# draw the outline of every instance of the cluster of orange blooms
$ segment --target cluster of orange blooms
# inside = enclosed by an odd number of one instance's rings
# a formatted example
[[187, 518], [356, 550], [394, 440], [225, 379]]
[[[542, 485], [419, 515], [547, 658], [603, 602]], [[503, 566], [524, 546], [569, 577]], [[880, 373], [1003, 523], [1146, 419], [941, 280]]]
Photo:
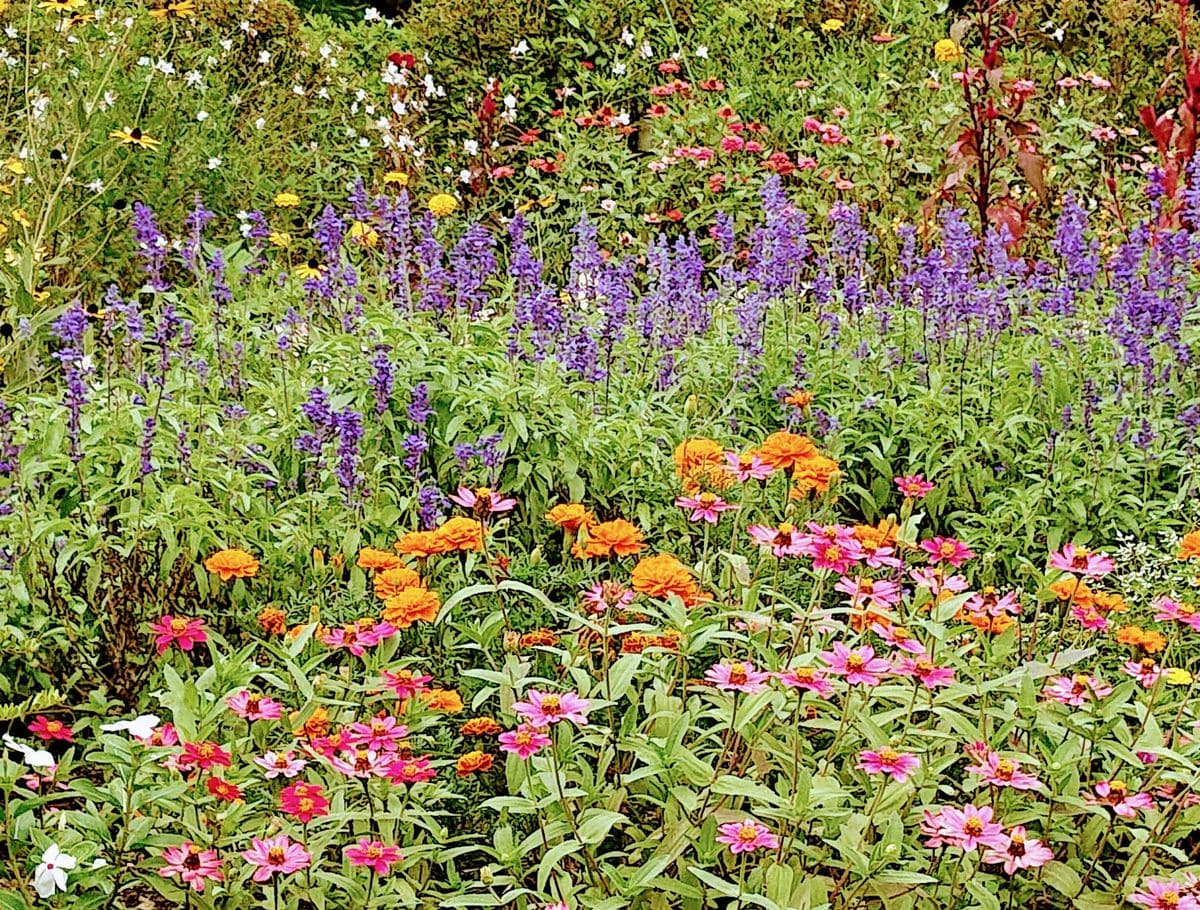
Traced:
[[[773, 469], [790, 473], [793, 485], [789, 495], [793, 498], [803, 498], [812, 492], [826, 493], [839, 470], [839, 463], [819, 452], [809, 437], [785, 431], [778, 431], [768, 436], [759, 447], [739, 456], [742, 463], [748, 465], [756, 457], [765, 465]], [[733, 484], [725, 449], [712, 439], [699, 437], [682, 441], [676, 448], [673, 455], [676, 472], [686, 493], [694, 494], [704, 490], [724, 490]]]
[[375, 594], [383, 603], [382, 619], [399, 629], [409, 628], [416, 622], [432, 622], [436, 620], [441, 605], [438, 593], [428, 589], [417, 572], [405, 566], [396, 554], [372, 548], [365, 548], [358, 554], [357, 565], [361, 568], [374, 572], [373, 585]]
[[672, 629], [668, 629], [661, 632], [655, 633], [640, 632], [636, 631], [627, 633], [621, 638], [621, 652], [627, 654], [639, 654], [649, 649], [656, 648], [674, 652], [678, 651], [682, 637], [679, 631]]
[[1177, 559], [1182, 560], [1195, 560], [1200, 561], [1200, 528], [1184, 535], [1181, 541], [1179, 549], [1177, 553]]
[[403, 535], [394, 547], [398, 554], [421, 559], [450, 552], [477, 552], [483, 550], [484, 540], [484, 527], [477, 519], [461, 516], [456, 516], [449, 519], [438, 527], [430, 531], [411, 531]]
[[711, 599], [711, 594], [701, 591], [691, 570], [673, 555], [663, 553], [641, 559], [632, 571], [630, 584], [634, 590], [660, 600], [664, 600], [676, 595], [688, 608]]
[[1118, 630], [1116, 637], [1117, 642], [1139, 649], [1148, 654], [1154, 654], [1162, 652], [1165, 648], [1167, 643], [1166, 637], [1160, 632], [1153, 630], [1145, 630], [1138, 626], [1125, 626]]
[[1084, 580], [1067, 577], [1050, 584], [1049, 589], [1059, 600], [1066, 601], [1085, 610], [1092, 610], [1105, 615], [1115, 612], [1127, 612], [1128, 606], [1122, 596], [1091, 588]]

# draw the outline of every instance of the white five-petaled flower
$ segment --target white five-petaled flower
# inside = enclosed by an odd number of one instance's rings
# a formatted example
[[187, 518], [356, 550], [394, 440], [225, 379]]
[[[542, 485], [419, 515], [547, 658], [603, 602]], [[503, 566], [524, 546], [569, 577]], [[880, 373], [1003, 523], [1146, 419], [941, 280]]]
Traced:
[[67, 872], [76, 867], [76, 859], [72, 856], [62, 852], [56, 844], [52, 844], [43, 854], [41, 863], [36, 867], [31, 883], [40, 897], [45, 898], [51, 897], [58, 891], [67, 891]]
[[139, 739], [149, 738], [161, 720], [157, 715], [139, 715], [134, 720], [124, 720], [101, 725], [100, 730], [106, 732], [128, 732], [130, 736]]

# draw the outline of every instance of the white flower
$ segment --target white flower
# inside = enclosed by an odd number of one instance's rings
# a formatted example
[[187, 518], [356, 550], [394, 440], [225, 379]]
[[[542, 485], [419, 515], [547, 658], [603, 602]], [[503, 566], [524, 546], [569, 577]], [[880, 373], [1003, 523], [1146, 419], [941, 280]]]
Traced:
[[634, 41], [634, 36], [628, 28], [624, 28], [621, 34], [620, 39], [623, 43], [632, 48]]
[[369, 7], [364, 14], [364, 21], [369, 22], [379, 21], [382, 17], [379, 11], [373, 7]]
[[101, 179], [97, 178], [86, 185], [86, 188], [91, 192], [98, 194], [104, 192], [104, 185]]
[[694, 49], [694, 55], [698, 58], [703, 59], [707, 59], [709, 55], [708, 49], [705, 45], [700, 45]]
[[53, 767], [56, 763], [52, 754], [46, 750], [36, 749], [18, 741], [8, 734], [4, 734], [2, 738], [3, 743], [10, 749], [21, 753], [25, 762], [35, 770]]
[[468, 139], [463, 141], [464, 150], [468, 155], [473, 157], [478, 155], [480, 149], [478, 141], [473, 139]]
[[625, 75], [627, 68], [626, 64], [621, 62], [615, 62], [612, 67], [612, 73], [616, 76], [621, 76]]
[[68, 854], [62, 852], [57, 845], [53, 844], [42, 854], [42, 861], [36, 868], [31, 883], [40, 897], [47, 898], [51, 897], [59, 890], [65, 892], [67, 884], [67, 872], [76, 867], [76, 859]]
[[208, 112], [202, 110], [197, 113], [196, 118], [198, 122], [203, 122], [209, 118]]
[[256, 129], [261, 130], [264, 128], [266, 123], [265, 118], [260, 117], [255, 120], [254, 125]]
[[100, 730], [106, 732], [128, 732], [130, 736], [140, 739], [149, 738], [161, 720], [157, 715], [139, 715], [134, 720], [123, 720], [100, 726]]
[[259, 64], [266, 64], [271, 60], [271, 55], [269, 51], [263, 50], [259, 52], [258, 59]]
[[521, 38], [518, 42], [511, 47], [509, 53], [511, 57], [518, 57], [522, 56], [528, 52], [530, 48], [526, 40]]

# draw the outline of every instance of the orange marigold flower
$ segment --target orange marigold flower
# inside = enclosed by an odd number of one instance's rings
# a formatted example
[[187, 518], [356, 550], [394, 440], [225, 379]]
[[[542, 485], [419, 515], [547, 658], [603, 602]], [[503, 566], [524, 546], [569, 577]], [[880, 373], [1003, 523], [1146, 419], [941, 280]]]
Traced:
[[1200, 528], [1184, 535], [1180, 543], [1180, 547], [1175, 557], [1180, 560], [1200, 560]]
[[375, 575], [373, 580], [375, 595], [380, 599], [385, 600], [408, 588], [424, 586], [418, 573], [404, 566], [393, 567], [389, 568]]
[[483, 525], [478, 521], [469, 517], [458, 516], [450, 519], [443, 524], [434, 532], [442, 544], [445, 551], [481, 551], [483, 547]]
[[266, 633], [270, 635], [282, 635], [286, 629], [286, 615], [284, 611], [276, 607], [266, 607], [259, 613], [257, 620], [259, 627]]
[[[327, 709], [322, 706], [318, 706], [303, 724], [292, 732], [298, 737], [312, 739], [327, 736], [330, 730], [330, 726]], [[294, 722], [299, 718], [300, 712], [291, 712], [291, 717]]]
[[365, 570], [387, 570], [399, 567], [403, 565], [400, 559], [396, 554], [374, 548], [366, 547], [359, 552], [357, 559], [357, 566]]
[[625, 556], [638, 554], [644, 547], [642, 531], [631, 523], [623, 519], [616, 519], [611, 521], [599, 523], [587, 529], [586, 542], [578, 541], [572, 552], [577, 556], [581, 554], [585, 558], [609, 556]]
[[492, 718], [484, 716], [470, 719], [462, 725], [460, 731], [462, 736], [492, 736], [502, 732], [502, 726]]
[[489, 771], [494, 765], [494, 755], [477, 750], [475, 750], [460, 757], [456, 762], [455, 766], [457, 775], [461, 777], [467, 777], [474, 773]]
[[809, 391], [797, 387], [784, 398], [784, 403], [790, 406], [802, 409], [808, 407], [811, 403], [813, 399], [813, 394]]
[[382, 619], [399, 629], [410, 628], [416, 621], [435, 622], [441, 606], [438, 594], [423, 587], [416, 586], [402, 589], [384, 601]]
[[798, 462], [792, 467], [792, 474], [795, 485], [792, 491], [800, 493], [801, 498], [809, 492], [823, 493], [828, 491], [831, 481], [839, 472], [839, 466], [837, 462], [817, 452], [809, 458]]
[[725, 456], [723, 447], [713, 440], [701, 437], [681, 441], [672, 453], [678, 477], [683, 480], [687, 480], [697, 468], [711, 465], [720, 466], [724, 464]]
[[1082, 579], [1067, 577], [1051, 584], [1048, 589], [1060, 600], [1071, 601], [1073, 605], [1078, 605], [1082, 607], [1089, 607], [1094, 606], [1093, 592]]
[[547, 629], [536, 629], [521, 635], [519, 641], [519, 646], [523, 648], [528, 648], [538, 646], [552, 646], [558, 644], [559, 639], [557, 634], [551, 630]]
[[865, 550], [874, 551], [886, 546], [894, 546], [897, 540], [899, 524], [888, 519], [882, 519], [875, 525], [856, 525], [853, 532], [855, 537]]
[[457, 691], [435, 688], [418, 694], [428, 710], [454, 714], [460, 713], [464, 707], [461, 697]]
[[1090, 592], [1093, 606], [1102, 612], [1108, 613], [1115, 612], [1128, 612], [1128, 606], [1123, 597], [1119, 594], [1093, 590]]
[[1166, 646], [1166, 638], [1160, 632], [1153, 630], [1145, 630], [1138, 626], [1124, 626], [1117, 632], [1116, 639], [1119, 643], [1142, 649], [1145, 653], [1153, 654], [1162, 652]]
[[641, 559], [631, 574], [631, 587], [638, 592], [664, 600], [675, 594], [686, 606], [693, 606], [706, 598], [699, 590], [692, 572], [674, 556], [669, 554], [658, 554]]
[[589, 526], [595, 522], [594, 516], [584, 505], [577, 503], [567, 503], [554, 506], [545, 516], [546, 520], [570, 532], [578, 532], [581, 527]]
[[447, 552], [448, 548], [444, 540], [434, 531], [412, 531], [404, 534], [394, 547], [399, 554], [421, 558], [425, 558]]
[[237, 578], [252, 578], [258, 573], [260, 562], [245, 550], [234, 548], [220, 550], [205, 560], [204, 565], [209, 572], [217, 574], [222, 581], [228, 581]]
[[785, 431], [779, 431], [768, 436], [757, 450], [757, 454], [764, 463], [776, 469], [787, 470], [817, 454], [816, 447], [808, 437]]
[[1009, 615], [1005, 614], [990, 616], [986, 613], [972, 613], [967, 617], [967, 621], [982, 632], [986, 632], [995, 635], [999, 635], [1013, 625], [1013, 620]]

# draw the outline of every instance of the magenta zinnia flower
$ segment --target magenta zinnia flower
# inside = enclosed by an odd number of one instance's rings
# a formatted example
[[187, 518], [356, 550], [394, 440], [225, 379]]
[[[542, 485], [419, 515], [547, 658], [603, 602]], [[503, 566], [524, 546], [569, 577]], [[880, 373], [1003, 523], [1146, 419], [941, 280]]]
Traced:
[[512, 498], [506, 498], [497, 492], [485, 487], [473, 489], [460, 486], [456, 494], [449, 497], [450, 500], [476, 514], [485, 514], [509, 511], [515, 507], [516, 501]]
[[601, 615], [610, 610], [624, 610], [636, 599], [636, 592], [615, 581], [606, 580], [597, 583], [586, 591], [581, 592], [580, 597], [593, 614]]
[[727, 691], [737, 691], [752, 694], [766, 690], [771, 673], [756, 670], [751, 662], [731, 662], [713, 665], [706, 673], [705, 678], [718, 688]]
[[887, 611], [899, 603], [901, 596], [901, 588], [897, 582], [881, 579], [872, 579], [862, 576], [842, 576], [834, 586], [835, 590], [851, 596], [844, 602], [852, 608], [865, 607], [872, 607], [881, 611]]
[[711, 493], [706, 492], [690, 497], [679, 497], [676, 501], [677, 506], [687, 510], [691, 510], [690, 521], [704, 521], [713, 525], [717, 525], [721, 513], [738, 507]]
[[1154, 686], [1162, 675], [1163, 671], [1152, 658], [1146, 658], [1139, 661], [1128, 661], [1123, 665], [1124, 672], [1136, 679], [1146, 688], [1150, 688]]
[[1090, 552], [1083, 548], [1078, 548], [1071, 544], [1066, 544], [1061, 551], [1051, 554], [1049, 561], [1050, 567], [1083, 577], [1099, 578], [1113, 571], [1115, 567], [1113, 560], [1104, 554]]
[[914, 754], [896, 751], [889, 748], [877, 752], [868, 750], [860, 753], [859, 758], [858, 768], [870, 774], [885, 774], [889, 775], [898, 782], [903, 783], [920, 765], [920, 761]]
[[729, 845], [731, 852], [735, 854], [750, 852], [760, 848], [770, 849], [779, 849], [779, 839], [767, 827], [750, 819], [740, 822], [730, 822], [719, 826], [716, 841]]
[[1113, 692], [1112, 687], [1103, 681], [1089, 675], [1077, 674], [1071, 677], [1061, 676], [1056, 678], [1043, 688], [1043, 695], [1062, 704], [1074, 707], [1084, 706], [1088, 701], [1102, 699]]
[[501, 750], [516, 754], [523, 759], [527, 759], [542, 748], [551, 745], [552, 741], [544, 732], [533, 727], [528, 724], [523, 724], [514, 730], [498, 734]]
[[1127, 819], [1135, 818], [1139, 810], [1151, 809], [1154, 805], [1152, 797], [1148, 793], [1130, 792], [1127, 784], [1123, 780], [1098, 781], [1094, 786], [1095, 795], [1086, 797], [1086, 801], [1091, 804], [1108, 806], [1117, 816]]
[[1166, 596], [1161, 596], [1155, 600], [1153, 605], [1156, 611], [1154, 618], [1158, 621], [1173, 621], [1189, 627], [1194, 631], [1200, 631], [1200, 613], [1190, 604], [1178, 602]]
[[429, 755], [394, 761], [388, 772], [388, 777], [394, 783], [414, 784], [427, 782], [437, 777], [437, 770], [431, 766]]
[[945, 562], [957, 568], [965, 562], [975, 556], [974, 552], [955, 538], [937, 536], [920, 543], [920, 547], [930, 555], [931, 562]]
[[989, 752], [986, 756], [980, 759], [978, 764], [967, 767], [966, 772], [982, 777], [982, 783], [992, 786], [1009, 788], [1017, 790], [1035, 790], [1041, 786], [1036, 777], [1020, 771], [1020, 765], [1016, 760], [1003, 758], [997, 753]]
[[227, 706], [239, 717], [249, 721], [279, 719], [282, 715], [282, 706], [277, 702], [267, 697], [254, 694], [246, 690], [242, 690], [227, 699]]
[[364, 866], [370, 868], [377, 875], [382, 877], [389, 874], [391, 866], [402, 861], [403, 856], [399, 848], [393, 845], [387, 845], [380, 841], [366, 838], [360, 838], [357, 845], [345, 847], [343, 853], [353, 866]]
[[407, 699], [428, 690], [428, 683], [432, 681], [432, 675], [418, 674], [407, 668], [397, 671], [382, 670], [381, 675], [385, 685], [392, 690], [399, 699]]
[[949, 807], [942, 809], [938, 817], [936, 835], [947, 843], [965, 850], [974, 850], [980, 845], [999, 849], [1006, 844], [1003, 835], [1003, 826], [993, 821], [993, 808], [985, 806], [977, 808], [969, 803], [960, 810]]
[[533, 727], [544, 728], [563, 720], [569, 720], [580, 726], [588, 725], [587, 713], [590, 709], [590, 701], [570, 692], [558, 694], [531, 689], [526, 693], [527, 701], [518, 702], [513, 705], [514, 712], [523, 717]]
[[955, 672], [953, 668], [936, 666], [931, 660], [928, 654], [922, 653], [912, 658], [903, 657], [893, 669], [896, 674], [917, 678], [927, 689], [933, 689], [937, 687], [951, 685], [954, 681]]
[[1200, 910], [1200, 900], [1188, 893], [1190, 889], [1183, 885], [1157, 879], [1149, 879], [1144, 883], [1143, 890], [1135, 892], [1128, 897], [1128, 901], [1153, 910]]
[[348, 741], [351, 745], [377, 752], [392, 752], [397, 751], [398, 744], [408, 736], [408, 727], [398, 723], [393, 716], [372, 717], [369, 723], [354, 722], [347, 727]]
[[758, 455], [750, 455], [744, 456], [734, 452], [727, 452], [725, 456], [727, 464], [724, 466], [724, 470], [736, 477], [739, 482], [745, 482], [752, 479], [761, 481], [769, 478], [773, 471], [772, 467], [764, 463]]
[[217, 744], [212, 742], [203, 741], [195, 743], [185, 743], [182, 754], [178, 756], [176, 763], [179, 768], [186, 770], [197, 767], [203, 770], [208, 770], [216, 766], [229, 767], [231, 763], [231, 754]]
[[267, 839], [252, 838], [252, 847], [241, 854], [248, 863], [257, 867], [252, 877], [255, 882], [262, 883], [269, 881], [274, 874], [290, 874], [308, 867], [312, 857], [302, 844], [291, 841], [285, 833], [275, 837]]
[[1044, 865], [1053, 859], [1053, 853], [1039, 839], [1027, 837], [1024, 826], [1017, 825], [1002, 837], [1003, 844], [986, 849], [981, 861], [986, 864], [1002, 863], [1006, 874], [1011, 875], [1020, 869], [1029, 868], [1036, 868]]
[[900, 476], [894, 478], [895, 485], [900, 493], [906, 498], [918, 499], [923, 498], [934, 489], [934, 484], [928, 481], [920, 474]]
[[177, 644], [184, 651], [191, 651], [195, 644], [208, 641], [203, 620], [175, 617], [170, 614], [165, 614], [156, 622], [149, 623], [150, 630], [156, 634], [155, 641], [159, 655], [165, 653], [172, 643]]
[[47, 742], [57, 740], [68, 742], [74, 742], [72, 729], [66, 724], [60, 721], [51, 719], [39, 714], [33, 723], [28, 724], [28, 730], [32, 734]]
[[306, 767], [307, 763], [305, 759], [298, 757], [291, 751], [278, 752], [268, 751], [263, 755], [255, 758], [254, 762], [265, 770], [265, 779], [275, 779], [281, 775], [289, 779], [295, 777]]
[[221, 862], [215, 850], [204, 850], [190, 841], [185, 841], [179, 845], [165, 848], [160, 856], [167, 864], [158, 870], [158, 874], [164, 877], [173, 877], [177, 875], [197, 893], [203, 893], [206, 886], [206, 880], [223, 881], [224, 877], [221, 867]]
[[870, 646], [865, 646], [852, 650], [841, 642], [835, 642], [832, 647], [832, 651], [821, 652], [820, 657], [827, 664], [829, 673], [844, 677], [847, 683], [852, 685], [859, 684], [869, 686], [879, 685], [880, 677], [891, 671], [891, 665], [884, 659], [876, 658], [874, 649]]
[[802, 666], [775, 673], [775, 677], [786, 687], [811, 691], [823, 698], [829, 698], [833, 693], [833, 686], [825, 676], [823, 671], [816, 668]]
[[770, 548], [773, 555], [777, 557], [794, 556], [802, 555], [801, 542], [801, 536], [796, 528], [789, 523], [783, 523], [777, 529], [762, 525], [750, 525], [746, 530], [752, 538], [761, 546]]

